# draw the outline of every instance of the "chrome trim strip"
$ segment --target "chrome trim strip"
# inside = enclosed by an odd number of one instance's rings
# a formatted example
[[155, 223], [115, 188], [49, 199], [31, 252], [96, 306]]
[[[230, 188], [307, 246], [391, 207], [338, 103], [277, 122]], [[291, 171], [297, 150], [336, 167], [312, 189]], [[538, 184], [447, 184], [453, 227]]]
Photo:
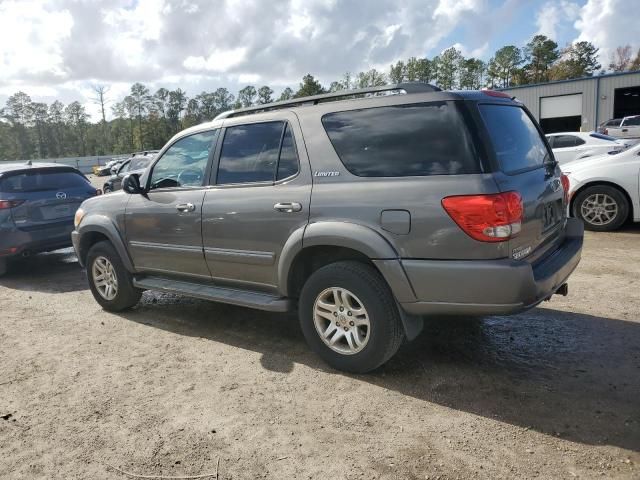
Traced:
[[214, 260], [230, 262], [234, 262], [257, 265], [273, 265], [275, 261], [275, 252], [270, 252], [254, 251], [205, 247], [205, 258], [208, 260]]
[[185, 252], [202, 253], [202, 246], [177, 245], [167, 244], [148, 242], [134, 241], [130, 241], [129, 244], [132, 247], [155, 249]]

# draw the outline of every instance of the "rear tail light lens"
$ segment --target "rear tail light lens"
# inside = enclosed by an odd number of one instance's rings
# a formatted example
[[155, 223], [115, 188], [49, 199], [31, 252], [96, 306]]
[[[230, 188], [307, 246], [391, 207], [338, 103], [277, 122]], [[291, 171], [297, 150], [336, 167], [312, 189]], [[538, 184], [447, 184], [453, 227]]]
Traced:
[[18, 206], [23, 203], [24, 203], [24, 200], [0, 200], [0, 210], [13, 208]]
[[609, 129], [605, 128], [603, 133], [606, 135], [608, 135], [608, 130]]
[[484, 242], [501, 242], [506, 241], [518, 234], [522, 230], [523, 208], [522, 198], [518, 192], [511, 191], [497, 194], [455, 196], [447, 197], [442, 200], [442, 204], [445, 210], [459, 227], [467, 234], [476, 240]]
[[569, 196], [570, 185], [570, 181], [568, 175], [562, 173], [561, 177], [561, 181], [564, 193], [564, 200], [565, 204], [568, 204]]

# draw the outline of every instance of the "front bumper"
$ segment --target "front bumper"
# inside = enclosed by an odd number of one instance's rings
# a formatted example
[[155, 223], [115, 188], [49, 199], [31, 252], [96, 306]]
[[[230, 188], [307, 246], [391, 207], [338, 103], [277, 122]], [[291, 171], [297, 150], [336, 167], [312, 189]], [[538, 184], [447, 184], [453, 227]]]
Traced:
[[400, 301], [401, 306], [407, 313], [419, 315], [445, 314], [454, 315], [501, 315], [517, 313], [534, 307], [554, 294], [564, 283], [577, 266], [580, 260], [583, 241], [583, 224], [579, 219], [571, 218], [567, 220], [565, 240], [555, 251], [537, 263], [531, 264], [521, 260], [507, 259], [484, 261], [430, 260], [402, 260], [402, 266], [413, 289], [417, 301]]

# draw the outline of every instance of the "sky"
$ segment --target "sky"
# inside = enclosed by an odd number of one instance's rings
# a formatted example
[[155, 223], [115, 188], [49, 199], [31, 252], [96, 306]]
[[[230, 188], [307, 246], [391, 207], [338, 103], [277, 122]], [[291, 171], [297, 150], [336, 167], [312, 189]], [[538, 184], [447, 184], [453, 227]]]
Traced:
[[640, 45], [637, 22], [640, 0], [215, 0], [0, 0], [0, 106], [15, 92], [24, 91], [35, 101], [81, 101], [96, 121], [99, 107], [92, 101], [92, 84], [109, 86], [108, 101], [119, 101], [128, 91], [132, 83], [143, 82], [153, 91], [162, 86], [170, 89], [181, 88], [191, 96], [225, 86], [233, 93], [249, 83], [256, 86], [269, 85], [278, 93], [286, 86], [296, 88], [302, 76], [310, 72], [326, 86], [347, 71], [354, 72], [376, 68], [387, 73], [390, 63], [413, 56], [430, 58], [454, 45], [466, 55], [488, 60], [496, 49], [509, 43], [522, 48], [536, 32], [552, 37], [561, 47], [577, 40], [589, 40], [600, 48], [600, 63], [607, 65], [616, 46], [630, 44], [636, 52]]

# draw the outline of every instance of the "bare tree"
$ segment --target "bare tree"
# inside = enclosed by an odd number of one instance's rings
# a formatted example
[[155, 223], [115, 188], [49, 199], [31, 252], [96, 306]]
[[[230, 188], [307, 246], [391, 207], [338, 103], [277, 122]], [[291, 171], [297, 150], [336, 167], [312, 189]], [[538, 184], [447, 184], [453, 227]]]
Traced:
[[107, 94], [110, 88], [104, 85], [97, 84], [92, 86], [95, 95], [92, 99], [93, 103], [100, 105], [101, 112], [102, 118], [102, 132], [103, 142], [102, 147], [103, 153], [107, 153], [107, 146], [109, 142], [109, 138], [108, 125], [106, 121], [105, 105], [108, 101], [107, 98]]

